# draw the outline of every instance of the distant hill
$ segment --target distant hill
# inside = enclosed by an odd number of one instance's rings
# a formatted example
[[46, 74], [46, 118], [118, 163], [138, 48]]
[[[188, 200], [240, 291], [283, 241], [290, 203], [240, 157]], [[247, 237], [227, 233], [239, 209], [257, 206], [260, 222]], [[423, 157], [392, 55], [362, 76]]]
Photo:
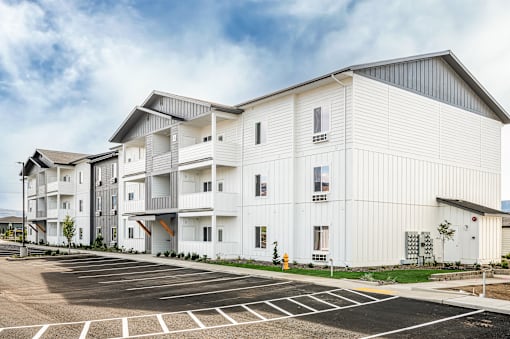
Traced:
[[15, 216], [22, 217], [22, 211], [13, 210], [3, 209], [0, 208], [0, 217]]

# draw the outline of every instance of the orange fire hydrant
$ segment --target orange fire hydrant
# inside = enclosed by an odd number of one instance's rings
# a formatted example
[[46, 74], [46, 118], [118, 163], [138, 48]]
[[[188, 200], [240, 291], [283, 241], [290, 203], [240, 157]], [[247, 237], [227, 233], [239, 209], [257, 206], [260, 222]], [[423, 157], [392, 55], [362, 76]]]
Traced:
[[287, 253], [286, 252], [283, 256], [283, 270], [288, 270], [289, 268], [288, 264], [289, 260], [289, 257]]

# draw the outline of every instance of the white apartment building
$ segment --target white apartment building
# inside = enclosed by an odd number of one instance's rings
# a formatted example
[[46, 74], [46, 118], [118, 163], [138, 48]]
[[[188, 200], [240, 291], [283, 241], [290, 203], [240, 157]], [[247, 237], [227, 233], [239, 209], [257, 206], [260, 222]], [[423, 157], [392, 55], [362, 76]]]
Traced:
[[40, 149], [36, 149], [33, 155], [26, 160], [24, 172], [27, 177], [27, 217], [28, 225], [27, 240], [37, 243], [48, 243], [54, 245], [63, 245], [68, 243], [63, 234], [62, 223], [67, 215], [75, 219], [76, 234], [73, 240], [74, 244], [90, 245], [90, 165], [86, 154], [74, 153]]
[[[154, 199], [154, 192], [161, 192], [170, 201], [166, 216], [172, 221], [170, 236], [155, 223], [148, 227], [142, 222], [159, 219], [161, 213], [147, 213], [147, 205], [134, 213], [121, 213], [125, 226], [124, 235], [137, 229], [139, 248], [158, 242], [158, 252], [165, 248], [165, 241], [172, 241], [170, 248], [211, 257], [239, 257], [270, 260], [275, 241], [281, 254], [288, 253], [291, 261], [324, 263], [331, 259], [336, 266], [389, 265], [419, 260], [458, 261], [465, 263], [499, 262], [501, 254], [501, 216], [506, 213], [499, 211], [501, 176], [501, 126], [510, 122], [508, 114], [450, 51], [348, 67], [305, 82], [235, 106], [226, 106], [154, 91], [141, 106], [137, 106], [109, 141], [121, 143], [125, 152], [119, 152], [119, 160], [130, 156], [133, 162], [154, 161], [154, 136], [159, 134], [166, 146], [163, 161], [171, 162], [168, 180], [155, 180], [153, 170], [140, 165], [140, 171], [129, 176], [120, 172], [121, 181], [128, 179], [132, 201], [140, 201], [143, 196]], [[444, 258], [436, 227], [447, 219], [456, 231], [454, 240], [446, 242]], [[156, 228], [164, 241], [150, 231]]]

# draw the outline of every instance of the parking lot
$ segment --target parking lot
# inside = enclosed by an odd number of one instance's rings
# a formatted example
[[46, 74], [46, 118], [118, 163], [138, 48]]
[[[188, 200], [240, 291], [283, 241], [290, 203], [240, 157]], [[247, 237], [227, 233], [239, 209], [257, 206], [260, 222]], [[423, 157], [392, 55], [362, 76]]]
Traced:
[[92, 255], [52, 257], [21, 261], [0, 260], [1, 299], [0, 338], [64, 338], [201, 337], [332, 337], [358, 338], [374, 336], [399, 337], [437, 337], [444, 336], [469, 338], [490, 337], [509, 337], [508, 316], [477, 310], [472, 310], [361, 291], [328, 287], [285, 280], [276, 280], [255, 275], [242, 275], [191, 268], [162, 263]]

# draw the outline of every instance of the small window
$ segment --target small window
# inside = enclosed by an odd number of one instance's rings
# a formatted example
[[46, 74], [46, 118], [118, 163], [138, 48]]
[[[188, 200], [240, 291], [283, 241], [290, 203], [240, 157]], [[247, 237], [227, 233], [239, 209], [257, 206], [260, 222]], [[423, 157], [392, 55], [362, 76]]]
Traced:
[[98, 196], [96, 199], [96, 209], [97, 211], [101, 211], [102, 209], [102, 200], [101, 196]]
[[328, 132], [329, 130], [330, 119], [329, 115], [329, 111], [326, 106], [320, 106], [322, 107], [318, 107], [314, 108], [313, 113], [313, 119], [314, 133], [321, 133]]
[[212, 241], [212, 227], [210, 226], [204, 226], [203, 229], [203, 240], [204, 242], [208, 242]]
[[112, 227], [111, 230], [112, 241], [116, 241], [117, 239], [117, 227]]
[[224, 138], [224, 136], [222, 135], [218, 135], [217, 138], [219, 142], [223, 142]]
[[128, 239], [133, 239], [134, 237], [134, 228], [132, 227], [128, 227]]
[[223, 181], [218, 181], [217, 184], [217, 188], [218, 192], [223, 192], [223, 188], [224, 184]]
[[208, 142], [212, 140], [212, 136], [211, 135], [203, 137], [203, 142]]
[[64, 201], [62, 204], [62, 208], [66, 210], [69, 210], [70, 208], [70, 202], [68, 201]]
[[314, 241], [313, 245], [313, 249], [317, 251], [325, 251], [329, 250], [329, 226], [314, 226], [314, 233], [313, 237]]
[[128, 200], [130, 201], [134, 200], [134, 192], [129, 192], [128, 195]]
[[111, 165], [111, 169], [112, 175], [111, 173], [112, 178], [117, 178], [117, 163], [112, 163]]
[[256, 122], [255, 125], [255, 144], [257, 145], [266, 143], [266, 124], [261, 122]]
[[313, 169], [314, 175], [314, 192], [329, 192], [329, 166], [322, 166], [318, 167], [314, 167], [314, 171]]
[[71, 177], [69, 175], [65, 175], [62, 177], [62, 181], [65, 182], [71, 182]]
[[79, 200], [79, 212], [83, 212], [83, 200]]
[[255, 248], [259, 248], [264, 249], [267, 247], [267, 227], [265, 226], [256, 226], [255, 229]]
[[96, 176], [97, 175], [96, 179], [97, 181], [101, 181], [102, 179], [102, 174], [101, 167], [99, 167], [97, 168], [97, 172]]
[[112, 195], [111, 198], [111, 209], [112, 209], [116, 210], [117, 208], [117, 195]]
[[223, 228], [218, 228], [218, 242], [223, 242]]
[[83, 228], [79, 228], [79, 240], [83, 240]]
[[84, 179], [83, 177], [83, 173], [81, 170], [78, 175], [79, 177], [79, 184], [83, 184]]
[[210, 181], [206, 181], [208, 182], [203, 182], [203, 192], [208, 192], [212, 191], [212, 182]]
[[255, 196], [258, 197], [263, 197], [267, 196], [267, 177], [263, 176], [258, 174], [259, 175], [255, 175]]

